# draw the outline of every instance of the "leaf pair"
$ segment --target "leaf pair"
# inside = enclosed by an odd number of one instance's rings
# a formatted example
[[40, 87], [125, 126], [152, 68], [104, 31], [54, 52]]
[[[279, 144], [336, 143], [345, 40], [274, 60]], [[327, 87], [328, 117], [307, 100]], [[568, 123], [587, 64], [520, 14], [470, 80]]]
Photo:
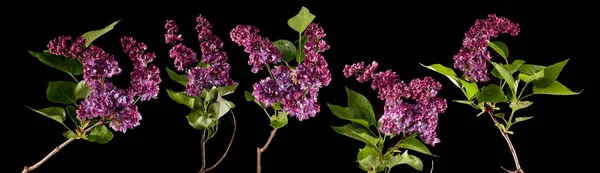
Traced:
[[203, 130], [207, 128], [212, 127], [218, 123], [218, 119], [235, 107], [233, 103], [223, 98], [225, 96], [234, 93], [238, 85], [239, 84], [234, 84], [234, 85], [218, 87], [214, 87], [210, 90], [205, 90], [202, 95], [196, 97], [192, 97], [188, 96], [183, 92], [176, 92], [167, 88], [167, 93], [171, 99], [175, 101], [180, 104], [185, 105], [191, 109], [190, 114], [186, 117], [190, 125], [194, 128], [199, 130]]

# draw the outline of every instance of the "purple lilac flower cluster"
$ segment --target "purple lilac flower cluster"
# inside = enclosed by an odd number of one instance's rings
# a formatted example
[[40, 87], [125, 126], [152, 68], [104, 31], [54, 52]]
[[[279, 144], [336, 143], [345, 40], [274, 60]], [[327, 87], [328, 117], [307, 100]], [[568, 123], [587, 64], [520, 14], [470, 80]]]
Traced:
[[87, 99], [81, 102], [77, 111], [77, 116], [83, 121], [96, 118], [101, 118], [106, 121], [110, 121], [109, 126], [116, 131], [120, 131], [124, 133], [128, 130], [139, 125], [141, 117], [134, 99], [136, 95], [140, 97], [142, 101], [147, 101], [158, 96], [158, 88], [161, 81], [158, 68], [153, 65], [148, 65], [155, 57], [153, 53], [144, 53], [146, 47], [144, 43], [135, 41], [130, 37], [123, 37], [121, 41], [125, 52], [128, 53], [134, 65], [134, 70], [131, 74], [131, 87], [127, 89], [120, 89], [114, 86], [108, 79], [115, 75], [120, 74], [122, 70], [118, 67], [118, 63], [114, 57], [106, 52], [101, 48], [93, 45], [88, 47], [85, 46], [86, 41], [83, 37], [78, 37], [73, 40], [71, 36], [60, 36], [52, 40], [48, 45], [50, 53], [80, 60], [84, 66], [83, 70], [85, 83], [90, 87], [91, 91]]
[[275, 64], [271, 72], [273, 77], [268, 77], [253, 85], [253, 90], [252, 95], [260, 102], [268, 106], [280, 102], [284, 111], [288, 112], [291, 117], [295, 117], [301, 121], [315, 116], [320, 110], [320, 106], [317, 102], [318, 94], [319, 89], [330, 84], [331, 78], [331, 74], [327, 68], [328, 64], [321, 53], [329, 49], [329, 45], [323, 39], [326, 35], [321, 27], [315, 23], [311, 23], [305, 32], [308, 40], [304, 47], [304, 52], [306, 56], [305, 60], [295, 69], [295, 74], [289, 66], [281, 65], [277, 65], [281, 60], [281, 52], [271, 43], [269, 39], [258, 34], [259, 30], [255, 26], [245, 25], [239, 25], [231, 31], [230, 35], [232, 40], [241, 46], [245, 46], [245, 51], [250, 54], [250, 59], [248, 63], [252, 68], [252, 72], [257, 73], [264, 66]]
[[431, 77], [426, 77], [422, 79], [413, 79], [408, 85], [401, 80], [395, 72], [388, 70], [376, 73], [378, 62], [373, 62], [365, 67], [365, 63], [362, 62], [350, 65], [346, 65], [343, 72], [345, 77], [349, 78], [353, 76], [361, 83], [372, 80], [371, 89], [378, 90], [379, 98], [385, 101], [384, 113], [379, 120], [381, 124], [379, 130], [388, 135], [393, 133], [398, 134], [406, 133], [411, 134], [417, 133], [424, 142], [433, 146], [441, 141], [437, 137], [436, 131], [438, 114], [444, 112], [447, 107], [446, 100], [436, 96], [438, 92], [441, 88], [441, 84], [436, 81]]
[[[222, 51], [223, 47], [223, 43], [220, 38], [212, 33], [212, 25], [200, 14], [196, 19], [197, 25], [195, 28], [198, 33], [198, 40], [200, 41], [200, 45], [203, 63], [209, 65], [208, 67], [195, 66], [187, 70], [188, 78], [189, 82], [186, 86], [185, 94], [191, 96], [197, 96], [201, 95], [204, 89], [210, 89], [214, 86], [218, 87], [236, 84], [230, 77], [229, 71], [231, 67], [227, 62], [228, 57], [226, 52]], [[167, 29], [167, 33], [165, 36], [165, 42], [174, 46], [170, 51], [170, 57], [175, 59], [175, 65], [178, 71], [182, 71], [198, 61], [196, 53], [182, 43], [183, 39], [181, 35], [177, 33], [179, 29], [174, 20], [167, 20], [165, 27]]]
[[462, 71], [466, 77], [475, 82], [485, 82], [490, 80], [487, 67], [486, 66], [487, 61], [491, 59], [490, 53], [487, 50], [489, 39], [497, 37], [499, 33], [510, 33], [510, 35], [515, 36], [520, 32], [519, 24], [515, 24], [503, 17], [498, 17], [494, 14], [489, 14], [487, 19], [478, 19], [472, 27], [465, 33], [465, 37], [462, 44], [463, 46], [454, 57], [454, 67]]

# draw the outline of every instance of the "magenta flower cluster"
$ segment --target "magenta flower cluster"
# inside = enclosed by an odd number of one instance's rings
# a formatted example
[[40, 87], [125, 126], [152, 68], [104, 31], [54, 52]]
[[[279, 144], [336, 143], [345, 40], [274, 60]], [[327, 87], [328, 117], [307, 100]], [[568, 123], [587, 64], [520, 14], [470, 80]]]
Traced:
[[489, 14], [487, 19], [478, 19], [472, 27], [465, 33], [465, 37], [462, 44], [463, 46], [455, 56], [454, 54], [454, 67], [462, 71], [465, 76], [476, 82], [485, 82], [490, 80], [487, 67], [487, 61], [491, 59], [490, 54], [487, 49], [489, 40], [498, 36], [499, 33], [510, 33], [510, 35], [515, 36], [520, 32], [519, 25], [513, 23], [509, 20], [503, 17], [498, 17], [494, 14]]
[[282, 53], [273, 45], [269, 38], [260, 36], [258, 28], [250, 25], [239, 25], [230, 32], [231, 39], [240, 46], [244, 46], [247, 53], [250, 54], [248, 63], [252, 68], [251, 72], [256, 73], [264, 67], [274, 66], [271, 71], [272, 77], [266, 77], [259, 82], [254, 84], [252, 94], [256, 100], [268, 106], [281, 102], [283, 111], [288, 112], [291, 117], [295, 117], [301, 121], [315, 116], [320, 110], [320, 106], [317, 102], [318, 98], [318, 91], [323, 87], [329, 85], [332, 76], [327, 68], [328, 65], [324, 57], [321, 53], [329, 49], [329, 47], [323, 38], [326, 36], [322, 27], [315, 23], [311, 23], [304, 33], [307, 36], [308, 40], [304, 47], [305, 60], [303, 61], [293, 70], [288, 66], [279, 64], [281, 60]]
[[212, 26], [201, 14], [196, 19], [197, 25], [195, 28], [198, 33], [198, 40], [200, 41], [200, 45], [202, 57], [202, 63], [207, 64], [207, 67], [198, 66], [190, 67], [191, 66], [198, 61], [196, 53], [188, 47], [181, 43], [183, 40], [182, 35], [177, 33], [179, 29], [174, 20], [167, 20], [165, 27], [167, 29], [167, 33], [165, 36], [165, 42], [168, 44], [174, 45], [170, 51], [170, 58], [175, 59], [174, 63], [178, 71], [183, 71], [188, 68], [187, 72], [189, 81], [186, 87], [185, 94], [191, 96], [200, 96], [205, 89], [210, 89], [213, 87], [226, 86], [236, 84], [230, 77], [229, 71], [231, 67], [227, 62], [228, 57], [226, 52], [222, 51], [223, 47], [223, 43], [220, 37], [213, 34], [211, 30]]
[[389, 69], [385, 71], [376, 73], [379, 64], [375, 61], [365, 67], [365, 63], [363, 62], [345, 66], [344, 71], [345, 77], [349, 78], [353, 76], [360, 82], [372, 81], [371, 88], [378, 91], [378, 97], [385, 101], [384, 112], [382, 116], [379, 120], [381, 124], [379, 130], [387, 135], [394, 134], [412, 134], [417, 133], [424, 142], [433, 146], [441, 141], [438, 138], [435, 130], [437, 126], [438, 114], [444, 112], [447, 107], [446, 100], [436, 96], [438, 92], [441, 88], [441, 84], [429, 76], [422, 79], [413, 79], [408, 85], [394, 72]]
[[135, 103], [135, 96], [138, 96], [141, 101], [147, 101], [157, 97], [161, 80], [159, 75], [160, 71], [156, 66], [147, 64], [153, 61], [155, 57], [154, 53], [146, 52], [146, 44], [139, 42], [130, 37], [123, 37], [121, 41], [124, 52], [128, 54], [133, 63], [134, 67], [131, 76], [130, 87], [126, 89], [121, 89], [114, 86], [108, 79], [122, 72], [114, 56], [106, 52], [101, 48], [93, 45], [86, 47], [86, 41], [83, 37], [78, 37], [74, 39], [70, 36], [60, 36], [50, 41], [48, 47], [51, 54], [77, 59], [83, 63], [84, 67], [83, 71], [85, 84], [89, 86], [91, 91], [87, 99], [81, 102], [77, 111], [77, 116], [83, 121], [96, 118], [101, 118], [106, 121], [110, 121], [109, 126], [116, 131], [120, 131], [124, 133], [129, 129], [138, 126], [141, 119], [142, 118]]

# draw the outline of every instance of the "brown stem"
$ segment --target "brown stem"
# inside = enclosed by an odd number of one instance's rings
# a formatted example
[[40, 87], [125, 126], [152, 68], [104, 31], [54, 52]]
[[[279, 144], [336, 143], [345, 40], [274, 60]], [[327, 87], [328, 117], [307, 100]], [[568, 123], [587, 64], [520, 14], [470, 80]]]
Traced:
[[[48, 160], [54, 155], [59, 152], [59, 151], [70, 143], [77, 139], [74, 138], [71, 138], [61, 144], [54, 149], [46, 156], [41, 160], [32, 166], [25, 166], [22, 172], [22, 173], [26, 173], [34, 170], [40, 166]], [[87, 132], [88, 132], [93, 128], [98, 125], [103, 123], [104, 122], [100, 121], [84, 131]]]
[[434, 165], [434, 160], [432, 160], [431, 169], [430, 168], [430, 173], [433, 173]]
[[204, 172], [207, 172], [213, 169], [219, 164], [223, 161], [227, 154], [231, 146], [235, 136], [237, 125], [236, 126], [236, 121], [235, 116], [231, 110], [231, 114], [233, 126], [233, 130], [231, 138], [225, 152], [224, 153], [218, 161], [213, 165], [212, 166], [205, 169]]
[[265, 144], [262, 148], [257, 148], [257, 173], [260, 173], [261, 171], [261, 155], [268, 147], [272, 140], [275, 136], [276, 132], [278, 129], [279, 128], [275, 128], [271, 131], [270, 136]]
[[[516, 152], [512, 143], [508, 135], [509, 134], [503, 131], [503, 130], [499, 128], [500, 131], [502, 136], [503, 136], [509, 147], [511, 153], [513, 157], [515, 164], [517, 170], [513, 171], [505, 169], [506, 168], [500, 167], [503, 169], [507, 172], [512, 173], [524, 173], [520, 165]], [[493, 114], [493, 111], [489, 110], [491, 111], [487, 111], [490, 116], [494, 122], [495, 125], [499, 126], [500, 124]]]
[[205, 146], [206, 140], [205, 142], [206, 134], [206, 129], [204, 129], [202, 133], [201, 140], [201, 166], [200, 173], [203, 173], [204, 172], [206, 163], [205, 162]]

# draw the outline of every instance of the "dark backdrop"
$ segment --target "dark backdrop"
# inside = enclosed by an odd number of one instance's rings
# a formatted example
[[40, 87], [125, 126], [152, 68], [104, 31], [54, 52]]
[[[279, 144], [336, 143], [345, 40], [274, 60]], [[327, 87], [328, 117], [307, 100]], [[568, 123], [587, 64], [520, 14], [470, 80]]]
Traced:
[[[478, 19], [494, 13], [519, 23], [522, 29], [518, 37], [503, 35], [498, 39], [507, 42], [513, 59], [522, 59], [529, 63], [549, 65], [571, 57], [558, 80], [573, 90], [592, 89], [576, 79], [586, 78], [583, 64], [591, 62], [589, 56], [583, 54], [586, 39], [596, 31], [590, 29], [592, 21], [585, 19], [592, 12], [558, 2], [553, 4], [520, 4], [508, 2], [442, 3], [425, 2], [412, 4], [407, 2], [305, 3], [278, 2], [257, 4], [232, 2], [217, 4], [202, 2], [196, 4], [166, 1], [159, 4], [161, 8], [146, 7], [144, 3], [116, 6], [95, 5], [65, 4], [58, 6], [23, 7], [16, 23], [4, 26], [17, 31], [3, 34], [11, 38], [3, 41], [18, 46], [15, 56], [3, 58], [19, 61], [4, 65], [11, 82], [5, 81], [4, 87], [12, 88], [8, 94], [15, 106], [8, 108], [4, 115], [16, 120], [3, 122], [4, 126], [11, 126], [10, 131], [4, 131], [12, 138], [3, 140], [10, 155], [2, 155], [13, 163], [2, 166], [12, 172], [21, 171], [24, 165], [32, 165], [65, 140], [61, 134], [65, 129], [51, 120], [26, 109], [23, 105], [39, 108], [53, 105], [45, 98], [46, 81], [70, 79], [68, 75], [46, 66], [27, 54], [26, 50], [44, 50], [49, 40], [60, 35], [79, 35], [87, 31], [101, 28], [116, 20], [122, 19], [115, 29], [94, 42], [116, 56], [124, 72], [112, 80], [122, 87], [127, 87], [131, 63], [122, 51], [119, 40], [123, 36], [130, 36], [148, 44], [148, 51], [156, 52], [158, 57], [154, 62], [161, 68], [163, 80], [158, 100], [140, 103], [139, 108], [143, 118], [141, 125], [125, 134], [118, 132], [110, 143], [104, 145], [82, 141], [74, 142], [33, 172], [197, 172], [200, 167], [200, 132], [189, 126], [185, 118], [189, 109], [171, 100], [166, 93], [165, 88], [183, 89], [167, 77], [165, 67], [173, 68], [173, 60], [168, 57], [169, 46], [164, 43], [165, 20], [174, 19], [179, 25], [187, 45], [198, 51], [198, 44], [194, 29], [196, 16], [201, 13], [213, 24], [213, 32], [225, 40], [225, 50], [229, 54], [232, 78], [240, 83], [237, 92], [229, 97], [237, 106], [238, 133], [227, 158], [212, 172], [255, 172], [256, 147], [263, 145], [269, 134], [270, 128], [262, 110], [253, 103], [244, 101], [243, 90], [250, 90], [252, 85], [267, 75], [253, 75], [247, 63], [248, 55], [230, 40], [229, 33], [237, 24], [250, 24], [259, 27], [261, 34], [274, 40], [282, 38], [293, 40], [297, 38], [296, 33], [287, 26], [286, 20], [296, 14], [302, 5], [310, 9], [325, 30], [331, 49], [325, 53], [333, 79], [331, 85], [320, 90], [321, 113], [303, 123], [291, 118], [289, 125], [279, 131], [274, 141], [263, 156], [263, 172], [362, 172], [355, 161], [358, 150], [364, 144], [335, 133], [330, 126], [346, 124], [328, 111], [326, 103], [345, 105], [345, 85], [363, 94], [371, 100], [378, 114], [382, 113], [382, 103], [368, 85], [343, 77], [343, 65], [363, 61], [379, 61], [381, 69], [393, 69], [405, 80], [431, 75], [444, 85], [439, 95], [449, 100], [447, 112], [440, 115], [437, 131], [442, 142], [430, 150], [441, 157], [435, 159], [435, 172], [502, 172], [500, 166], [514, 168], [513, 160], [504, 141], [488, 116], [474, 117], [478, 112], [467, 106], [449, 101], [463, 97], [459, 90], [444, 77], [419, 65], [437, 63], [452, 66], [452, 57], [460, 47], [465, 31]], [[583, 170], [589, 161], [574, 155], [587, 152], [584, 147], [594, 137], [582, 134], [589, 131], [582, 118], [589, 110], [577, 103], [584, 95], [574, 96], [533, 96], [534, 105], [517, 115], [536, 116], [531, 120], [514, 126], [513, 141], [525, 172], [542, 172], [550, 170]], [[231, 132], [231, 125], [224, 119], [216, 138], [208, 142], [207, 164], [213, 164], [224, 150]], [[395, 167], [392, 172], [417, 172], [407, 166]], [[425, 166], [424, 171], [429, 171], [432, 157], [421, 156]], [[572, 131], [566, 127], [578, 127]]]

